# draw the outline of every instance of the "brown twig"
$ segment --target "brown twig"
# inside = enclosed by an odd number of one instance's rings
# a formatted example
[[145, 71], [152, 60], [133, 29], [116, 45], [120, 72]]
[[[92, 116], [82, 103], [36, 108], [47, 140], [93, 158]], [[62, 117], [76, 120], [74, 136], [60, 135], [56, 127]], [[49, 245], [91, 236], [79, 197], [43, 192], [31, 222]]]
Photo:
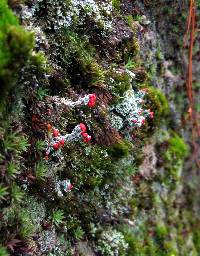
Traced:
[[196, 13], [196, 5], [195, 0], [190, 0], [189, 12], [187, 20], [187, 27], [186, 32], [184, 38], [184, 47], [188, 46], [187, 45], [187, 39], [189, 39], [189, 46], [188, 65], [188, 69], [186, 85], [189, 103], [189, 109], [188, 111], [190, 119], [192, 126], [192, 138], [193, 154], [196, 161], [198, 167], [200, 168], [200, 163], [197, 156], [198, 152], [198, 146], [196, 141], [197, 137], [200, 137], [200, 130], [198, 122], [198, 118], [197, 114], [195, 110], [195, 101], [193, 95], [193, 51], [195, 39]]

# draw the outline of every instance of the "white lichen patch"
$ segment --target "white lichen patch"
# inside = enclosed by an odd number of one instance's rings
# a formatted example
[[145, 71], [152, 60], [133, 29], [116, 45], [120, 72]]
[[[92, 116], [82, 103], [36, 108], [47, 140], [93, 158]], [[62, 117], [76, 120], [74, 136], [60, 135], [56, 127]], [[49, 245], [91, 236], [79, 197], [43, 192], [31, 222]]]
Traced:
[[26, 206], [25, 210], [29, 213], [29, 217], [32, 223], [35, 227], [37, 229], [39, 229], [43, 220], [45, 219], [46, 214], [46, 210], [45, 206], [43, 202], [39, 202], [35, 197], [31, 196], [28, 196], [25, 202]]
[[[48, 17], [49, 21], [54, 21], [50, 23], [52, 28], [57, 32], [64, 28], [67, 28], [71, 26], [76, 22], [83, 24], [86, 18], [90, 18], [96, 23], [98, 27], [105, 31], [108, 31], [112, 29], [112, 23], [111, 14], [113, 9], [111, 1], [98, 2], [93, 0], [82, 0], [62, 1], [46, 0], [45, 4], [46, 4], [49, 13]], [[21, 16], [24, 21], [28, 23], [32, 23], [31, 21], [40, 9], [43, 3], [43, 0], [38, 0], [33, 4], [31, 8], [24, 6], [23, 7]]]
[[112, 126], [119, 131], [123, 128], [123, 134], [128, 137], [129, 132], [134, 128], [139, 128], [146, 123], [146, 118], [153, 118], [154, 115], [155, 114], [148, 109], [148, 110], [143, 109], [143, 107], [145, 92], [141, 90], [140, 90], [136, 92], [132, 89], [129, 89], [124, 95], [123, 100], [118, 104], [113, 107], [110, 108], [110, 112], [111, 122]]
[[[72, 0], [71, 3], [70, 9], [71, 9], [72, 16], [75, 15], [78, 17], [82, 17], [83, 20], [86, 16], [88, 16], [93, 19], [94, 19], [95, 23], [101, 28], [105, 30], [110, 30], [112, 27], [112, 21], [110, 18], [112, 10], [112, 6], [111, 2], [107, 1], [103, 2], [99, 2], [92, 0]], [[84, 14], [82, 15], [81, 13], [83, 10]]]
[[50, 251], [54, 248], [57, 242], [57, 237], [56, 232], [54, 228], [50, 229], [52, 230], [47, 230], [42, 232], [38, 240], [38, 242], [40, 250], [42, 253]]
[[111, 229], [105, 230], [103, 231], [99, 240], [98, 239], [98, 244], [97, 248], [101, 253], [103, 255], [116, 256], [120, 256], [120, 253], [125, 253], [128, 247], [128, 244], [125, 242], [124, 237], [122, 233], [116, 230], [109, 228]]
[[110, 119], [113, 129], [114, 127], [117, 131], [118, 130], [122, 129], [123, 125], [123, 119], [119, 116], [116, 115], [112, 113], [110, 117]]

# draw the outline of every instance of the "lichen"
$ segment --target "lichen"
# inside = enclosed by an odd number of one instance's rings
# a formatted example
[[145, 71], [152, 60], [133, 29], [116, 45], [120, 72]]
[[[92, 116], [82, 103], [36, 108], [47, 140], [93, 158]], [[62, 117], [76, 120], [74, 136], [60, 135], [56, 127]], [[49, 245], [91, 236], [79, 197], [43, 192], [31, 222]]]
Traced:
[[[186, 133], [183, 127], [188, 117], [185, 94], [181, 92], [181, 98], [176, 95], [183, 90], [178, 56], [180, 48], [175, 52], [171, 42], [173, 34], [179, 34], [177, 27], [180, 19], [176, 15], [182, 7], [175, 1], [167, 6], [164, 0], [154, 1], [122, 1], [114, 0], [98, 1], [88, 0], [64, 1], [40, 0], [36, 1], [1, 0], [0, 7], [0, 82], [2, 87], [0, 101], [5, 103], [0, 116], [0, 164], [1, 168], [0, 181], [0, 255], [50, 255], [54, 256], [91, 255], [111, 256], [140, 255], [166, 256], [181, 255], [198, 255], [199, 251], [198, 215], [200, 210], [197, 203], [194, 207], [194, 199], [198, 193], [198, 178], [191, 173], [189, 180], [184, 161], [189, 159], [191, 153], [183, 138]], [[168, 30], [170, 39], [165, 38]], [[199, 53], [195, 48], [194, 55]], [[176, 11], [171, 10], [172, 5]]]

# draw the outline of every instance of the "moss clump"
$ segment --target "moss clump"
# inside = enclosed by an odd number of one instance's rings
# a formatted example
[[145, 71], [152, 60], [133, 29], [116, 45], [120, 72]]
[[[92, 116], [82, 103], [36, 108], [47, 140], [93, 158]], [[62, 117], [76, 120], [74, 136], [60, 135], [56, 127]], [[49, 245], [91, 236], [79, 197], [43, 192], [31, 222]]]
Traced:
[[37, 231], [41, 230], [41, 224], [45, 217], [45, 208], [44, 204], [40, 202], [35, 198], [31, 196], [25, 196], [24, 199], [23, 203], [23, 207], [21, 207], [20, 212], [17, 208], [15, 214], [17, 217], [20, 224], [19, 227], [19, 234], [22, 238], [26, 239], [30, 237]]
[[113, 157], [115, 159], [127, 157], [129, 154], [132, 148], [132, 144], [129, 142], [125, 140], [123, 140], [113, 145], [111, 145], [108, 151], [112, 158]]
[[89, 66], [88, 65], [88, 69], [87, 71], [90, 75], [91, 76], [90, 81], [91, 79], [91, 85], [96, 86], [101, 86], [101, 84], [103, 84], [105, 80], [105, 72], [101, 66], [97, 63], [94, 61], [93, 60]]
[[169, 114], [169, 105], [167, 100], [165, 96], [159, 89], [152, 87], [148, 87], [146, 96], [147, 102], [146, 104], [148, 109], [148, 107], [155, 113], [154, 122], [155, 126], [159, 125], [160, 122], [161, 124], [161, 120], [163, 120], [167, 118]]
[[44, 53], [40, 52], [32, 54], [31, 59], [30, 57], [31, 66], [32, 64], [39, 73], [42, 72], [49, 70], [47, 68], [47, 59]]
[[177, 160], [180, 159], [180, 160], [185, 158], [188, 154], [189, 153], [189, 149], [187, 145], [182, 138], [178, 135], [174, 133], [173, 132], [173, 136], [169, 139], [168, 144], [169, 142], [169, 146], [165, 154], [165, 159], [167, 160], [171, 160], [172, 158]]
[[71, 84], [77, 86], [78, 83], [83, 87], [87, 87], [93, 85], [98, 85], [104, 82], [104, 71], [102, 67], [97, 63], [98, 56], [96, 56], [96, 52], [94, 47], [90, 43], [88, 38], [79, 36], [76, 32], [70, 31], [65, 32], [66, 39], [65, 44], [66, 46], [63, 50], [62, 62], [63, 66], [66, 70], [70, 80]]
[[112, 70], [108, 71], [107, 75], [109, 79], [108, 82], [110, 85], [111, 91], [115, 94], [119, 96], [123, 96], [126, 91], [131, 88], [131, 83], [129, 75], [125, 72], [116, 72], [116, 70], [114, 69], [110, 69]]
[[[135, 66], [137, 66], [137, 67], [141, 64], [141, 60], [139, 55], [140, 51], [140, 45], [139, 41], [138, 41], [136, 36], [135, 35], [132, 39], [132, 40], [126, 42], [126, 44], [123, 52], [122, 59], [126, 62], [127, 62], [129, 58], [134, 58]], [[134, 25], [132, 25], [132, 29], [134, 32]]]
[[121, 6], [120, 0], [112, 0], [112, 7], [113, 5], [114, 9], [119, 10], [120, 8], [120, 4]]
[[100, 186], [104, 181], [107, 176], [112, 176], [115, 172], [115, 167], [111, 159], [108, 155], [107, 150], [101, 147], [97, 146], [88, 147], [85, 149], [76, 145], [71, 149], [66, 149], [66, 163], [70, 166], [72, 161], [80, 172], [74, 172], [70, 167], [68, 170], [68, 177], [72, 179], [72, 183], [76, 183], [76, 187], [80, 187], [84, 186], [91, 187]]
[[[163, 163], [166, 170], [166, 174], [164, 178], [164, 182], [172, 187], [176, 187], [175, 183], [170, 182], [173, 181], [179, 181], [181, 177], [183, 162], [184, 162], [184, 158], [188, 155], [189, 151], [189, 149], [187, 145], [184, 141], [179, 135], [174, 132], [172, 132], [172, 136], [168, 140], [163, 143], [164, 147], [168, 146], [166, 147], [164, 152], [162, 152], [161, 158], [163, 159]], [[160, 148], [162, 151], [162, 144]]]
[[163, 255], [165, 254], [160, 254], [159, 248], [155, 241], [151, 237], [150, 238], [146, 232], [145, 233], [146, 228], [142, 227], [140, 227], [145, 229], [139, 232], [141, 234], [135, 234], [135, 232], [128, 227], [124, 226], [123, 225], [122, 232], [123, 233], [125, 242], [128, 243], [128, 247], [127, 254], [128, 256], [137, 255], [147, 255], [158, 256]]
[[155, 232], [156, 230], [156, 235], [157, 239], [162, 241], [163, 240], [164, 240], [167, 235], [168, 231], [167, 233], [167, 228], [164, 222], [160, 221], [159, 221], [156, 226]]
[[0, 83], [1, 87], [0, 102], [9, 90], [14, 87], [19, 69], [23, 65], [27, 59], [29, 55], [30, 51], [33, 47], [33, 35], [30, 33], [24, 31], [19, 25], [18, 20], [9, 8], [6, 0], [2, 0], [0, 3]]
[[169, 240], [171, 241], [164, 241], [164, 248], [165, 252], [164, 255], [169, 256], [167, 255], [173, 256], [174, 254], [174, 256], [178, 255], [178, 250], [177, 246], [176, 241]]
[[193, 241], [195, 245], [197, 252], [200, 253], [200, 230], [198, 229], [196, 229], [193, 234]]
[[131, 15], [126, 15], [125, 18], [129, 26], [132, 27], [132, 25], [134, 22], [133, 16]]
[[129, 256], [134, 255], [132, 254], [138, 251], [138, 248], [140, 252], [140, 247], [141, 249], [143, 245], [141, 240], [141, 242], [140, 242], [136, 240], [133, 234], [133, 233], [126, 228], [123, 228], [123, 232], [121, 233], [123, 233], [125, 242], [128, 244], [128, 248], [127, 255]]
[[19, 230], [19, 235], [24, 239], [30, 237], [34, 234], [36, 230], [36, 226], [33, 223], [32, 219], [31, 219], [29, 211], [28, 212], [26, 208], [22, 208], [24, 209], [21, 209], [19, 216], [20, 227]]
[[0, 244], [0, 256], [9, 256], [8, 252], [4, 246], [3, 248]]

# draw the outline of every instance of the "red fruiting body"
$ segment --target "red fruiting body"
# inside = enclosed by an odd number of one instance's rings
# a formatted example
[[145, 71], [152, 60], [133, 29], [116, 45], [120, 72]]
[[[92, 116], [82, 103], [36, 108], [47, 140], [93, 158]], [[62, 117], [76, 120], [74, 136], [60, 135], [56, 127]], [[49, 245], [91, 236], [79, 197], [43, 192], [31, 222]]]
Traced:
[[87, 143], [91, 140], [91, 136], [88, 135], [88, 136], [84, 138], [83, 142]]
[[89, 136], [87, 133], [83, 132], [81, 132], [82, 137], [85, 138]]
[[149, 115], [150, 113], [150, 118], [153, 119], [154, 117], [154, 112], [150, 112]]
[[62, 138], [59, 142], [61, 146], [64, 146], [65, 142], [64, 138], [63, 140]]
[[60, 134], [58, 129], [54, 129], [53, 132], [53, 137], [56, 137], [60, 135], [58, 134]]
[[87, 130], [85, 125], [83, 123], [79, 123], [81, 124], [79, 125], [82, 132], [86, 132], [86, 130]]
[[81, 136], [82, 136], [84, 140], [82, 141], [88, 143], [91, 139], [91, 135], [90, 137], [86, 131], [86, 128], [84, 124], [81, 123], [80, 125], [81, 131], [82, 129]]
[[134, 123], [137, 123], [137, 120], [135, 119], [131, 121]]
[[60, 146], [60, 144], [58, 143], [54, 143], [53, 146], [54, 150], [58, 150]]
[[89, 99], [88, 106], [90, 107], [94, 107], [96, 103], [96, 95], [95, 94], [91, 94], [89, 95]]
[[68, 184], [67, 189], [69, 190], [73, 189], [73, 185], [72, 184]]
[[144, 124], [145, 124], [145, 119], [146, 118], [142, 119], [141, 123]]

